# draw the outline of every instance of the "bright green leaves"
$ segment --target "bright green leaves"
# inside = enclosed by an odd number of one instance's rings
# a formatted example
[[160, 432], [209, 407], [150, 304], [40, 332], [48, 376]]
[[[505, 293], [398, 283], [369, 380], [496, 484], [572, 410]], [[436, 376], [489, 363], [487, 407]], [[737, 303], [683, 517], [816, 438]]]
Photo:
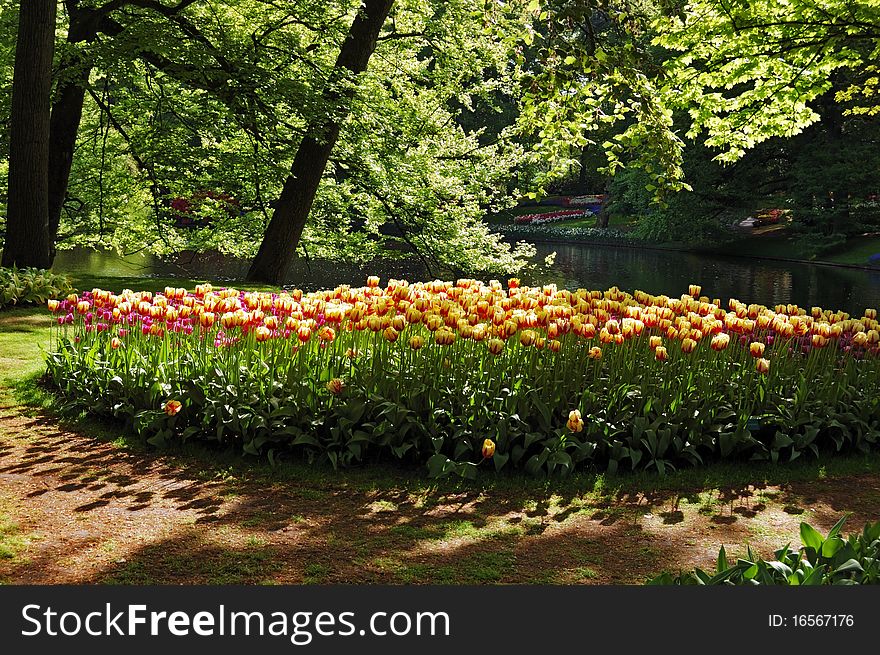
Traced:
[[[808, 104], [830, 89], [832, 76], [839, 70], [848, 69], [856, 73], [869, 59], [867, 53], [876, 48], [878, 16], [866, 8], [870, 3], [858, 2], [802, 0], [780, 3], [773, 0], [755, 0], [733, 7], [715, 0], [695, 0], [688, 3], [679, 15], [658, 17], [653, 24], [654, 43], [673, 54], [663, 65], [667, 80], [663, 90], [666, 106], [687, 110], [692, 121], [688, 135], [693, 137], [705, 131], [707, 145], [721, 150], [716, 159], [723, 162], [737, 161], [750, 148], [774, 136], [791, 137], [820, 118]], [[853, 99], [858, 93], [855, 86], [848, 98]], [[854, 9], [864, 14], [861, 19], [853, 15]]]
[[44, 270], [29, 268], [20, 269], [14, 268], [0, 268], [0, 309], [10, 305], [43, 304], [49, 299], [54, 298], [68, 294], [73, 288], [70, 280], [67, 276], [54, 274]]
[[749, 547], [747, 557], [730, 565], [723, 545], [719, 553], [714, 575], [699, 569], [675, 576], [665, 573], [646, 583], [652, 585], [791, 585], [796, 586], [880, 584], [880, 522], [866, 524], [861, 534], [852, 534], [845, 538], [839, 535], [846, 517], [842, 517], [825, 538], [809, 524], [803, 522], [800, 527], [802, 549], [793, 551], [788, 545], [776, 551], [774, 560], [758, 559]]

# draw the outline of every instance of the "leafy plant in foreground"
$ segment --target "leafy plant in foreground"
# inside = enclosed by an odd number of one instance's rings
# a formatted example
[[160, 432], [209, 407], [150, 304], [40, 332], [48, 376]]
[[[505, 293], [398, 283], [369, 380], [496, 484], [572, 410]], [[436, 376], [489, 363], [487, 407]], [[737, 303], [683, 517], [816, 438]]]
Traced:
[[815, 528], [804, 522], [800, 527], [802, 547], [795, 551], [788, 545], [776, 551], [774, 561], [756, 557], [749, 546], [746, 559], [738, 559], [734, 565], [729, 562], [724, 547], [719, 550], [715, 572], [706, 572], [699, 568], [674, 576], [667, 572], [646, 583], [652, 585], [854, 585], [880, 583], [880, 522], [866, 524], [861, 532], [844, 537], [840, 533], [847, 517], [842, 517], [824, 538]]
[[33, 268], [13, 268], [0, 268], [0, 309], [12, 305], [34, 304], [44, 304], [47, 300], [71, 293], [73, 288], [68, 276], [55, 274], [45, 270]]

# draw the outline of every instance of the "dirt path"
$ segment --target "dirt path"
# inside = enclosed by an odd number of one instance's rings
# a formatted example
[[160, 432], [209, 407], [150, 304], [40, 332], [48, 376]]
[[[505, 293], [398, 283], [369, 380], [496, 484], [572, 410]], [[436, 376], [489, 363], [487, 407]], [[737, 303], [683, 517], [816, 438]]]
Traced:
[[49, 417], [32, 418], [7, 407], [0, 418], [0, 516], [6, 516], [0, 535], [6, 543], [0, 562], [0, 580], [11, 583], [554, 583], [639, 583], [662, 570], [711, 565], [721, 543], [737, 554], [746, 542], [766, 554], [789, 541], [797, 543], [799, 522], [805, 519], [825, 531], [846, 511], [853, 511], [850, 528], [880, 518], [880, 475], [870, 474], [781, 485], [652, 493], [598, 492], [560, 494], [534, 487], [440, 492], [425, 484], [373, 486], [353, 483], [342, 473], [321, 481], [274, 481], [263, 475], [228, 475], [224, 469], [201, 459], [137, 453], [64, 429]]

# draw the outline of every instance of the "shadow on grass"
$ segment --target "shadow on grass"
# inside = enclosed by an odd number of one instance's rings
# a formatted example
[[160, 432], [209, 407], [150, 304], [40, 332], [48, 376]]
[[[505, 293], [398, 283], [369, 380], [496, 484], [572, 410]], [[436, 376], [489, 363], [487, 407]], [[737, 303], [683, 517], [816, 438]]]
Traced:
[[[486, 471], [475, 481], [427, 479], [424, 470], [384, 464], [341, 471], [296, 460], [275, 467], [229, 450], [213, 450], [196, 444], [154, 452], [113, 424], [84, 418], [66, 419], [53, 414], [51, 395], [37, 388], [32, 377], [15, 386], [16, 399], [27, 406], [0, 421], [0, 477], [29, 480], [31, 488], [23, 497], [58, 512], [60, 527], [12, 573], [25, 582], [192, 583], [252, 584], [272, 582], [341, 583], [520, 583], [640, 582], [663, 569], [700, 565], [729, 536], [737, 541], [772, 512], [799, 521], [798, 511], [809, 513], [813, 522], [830, 527], [845, 511], [857, 512], [850, 525], [876, 517], [880, 503], [880, 456], [844, 457], [785, 466], [726, 463], [660, 476], [643, 472], [613, 476], [584, 471], [564, 480], [540, 480]], [[76, 562], [89, 561], [114, 538], [121, 557], [103, 559], [86, 572]]]

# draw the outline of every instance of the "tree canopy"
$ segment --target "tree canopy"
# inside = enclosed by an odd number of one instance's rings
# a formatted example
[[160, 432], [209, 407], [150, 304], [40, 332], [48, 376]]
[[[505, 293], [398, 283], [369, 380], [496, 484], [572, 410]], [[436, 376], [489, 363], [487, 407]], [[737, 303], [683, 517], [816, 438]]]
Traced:
[[[250, 259], [271, 245], [275, 252], [363, 261], [393, 253], [418, 257], [431, 273], [516, 272], [535, 252], [527, 244], [511, 245], [489, 230], [482, 217], [515, 204], [524, 193], [538, 194], [569, 172], [589, 165], [597, 178], [637, 181], [650, 202], [667, 204], [704, 178], [686, 158], [730, 164], [775, 138], [790, 139], [821, 119], [839, 115], [870, 120], [879, 112], [877, 59], [880, 54], [880, 4], [875, 0], [528, 0], [505, 2], [352, 0], [67, 0], [58, 3], [52, 70], [48, 212], [49, 238], [60, 247], [87, 245], [167, 254], [187, 250], [216, 250]], [[16, 125], [11, 111], [20, 2], [0, 0], [0, 25], [7, 37], [0, 41], [0, 172], [6, 177]], [[371, 11], [380, 11], [362, 67], [345, 67], [345, 47]], [[289, 210], [289, 185], [312, 175], [316, 182], [304, 193], [294, 231], [266, 230]], [[0, 191], [3, 208], [21, 188], [13, 183]], [[305, 156], [308, 142], [327, 156]], [[4, 210], [5, 232], [18, 220]]]

